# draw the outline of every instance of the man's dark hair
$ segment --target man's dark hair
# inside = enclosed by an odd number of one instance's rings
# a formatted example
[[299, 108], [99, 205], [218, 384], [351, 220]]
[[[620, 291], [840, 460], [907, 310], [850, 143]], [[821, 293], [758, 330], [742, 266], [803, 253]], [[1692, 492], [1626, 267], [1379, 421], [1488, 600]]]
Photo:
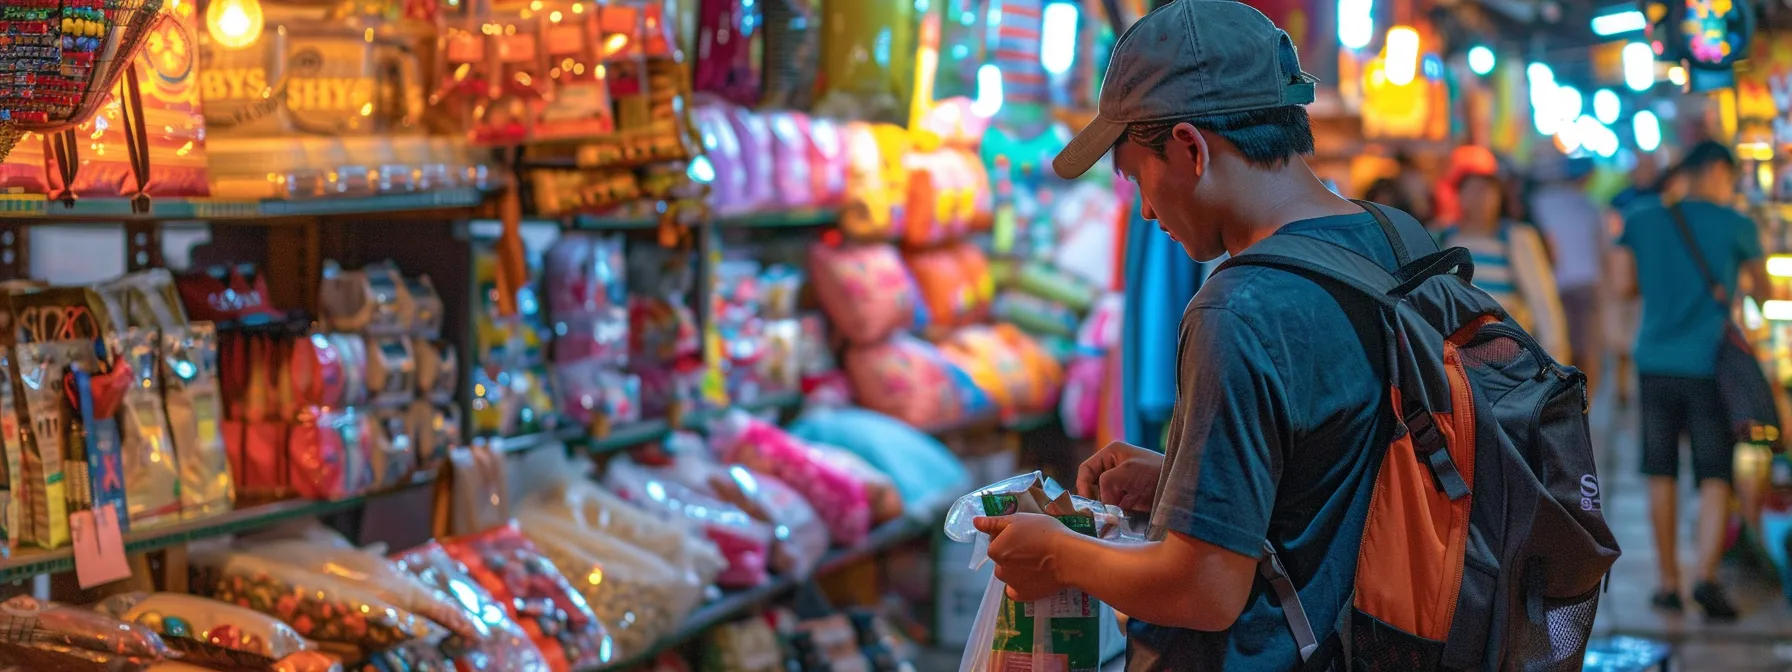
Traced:
[[1189, 123], [1199, 129], [1216, 134], [1233, 144], [1252, 166], [1271, 169], [1285, 166], [1293, 156], [1309, 154], [1315, 150], [1309, 115], [1304, 106], [1291, 105], [1235, 113], [1192, 117], [1158, 122], [1147, 122], [1128, 125], [1123, 139], [1138, 144], [1162, 157], [1173, 128], [1179, 123]]

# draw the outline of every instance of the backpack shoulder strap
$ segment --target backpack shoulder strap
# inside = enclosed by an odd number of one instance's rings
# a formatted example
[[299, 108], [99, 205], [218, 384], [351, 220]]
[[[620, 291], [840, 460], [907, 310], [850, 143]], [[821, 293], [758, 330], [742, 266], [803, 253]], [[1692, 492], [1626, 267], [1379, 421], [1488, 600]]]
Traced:
[[1337, 244], [1296, 233], [1271, 235], [1221, 264], [1216, 273], [1237, 266], [1264, 266], [1328, 279], [1350, 288], [1382, 305], [1391, 307], [1399, 301], [1393, 293], [1403, 282], [1379, 264], [1355, 251]]
[[1436, 239], [1415, 219], [1402, 211], [1368, 201], [1352, 199], [1353, 203], [1363, 208], [1374, 217], [1393, 249], [1398, 266], [1404, 267], [1416, 258], [1427, 256], [1440, 250]]

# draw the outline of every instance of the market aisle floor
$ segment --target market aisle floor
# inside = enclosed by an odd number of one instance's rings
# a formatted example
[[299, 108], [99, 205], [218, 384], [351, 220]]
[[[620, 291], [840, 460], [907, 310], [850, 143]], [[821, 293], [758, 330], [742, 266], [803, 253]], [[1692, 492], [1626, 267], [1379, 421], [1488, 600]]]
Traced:
[[[1649, 601], [1656, 584], [1656, 554], [1653, 546], [1645, 482], [1638, 470], [1639, 424], [1634, 409], [1618, 409], [1610, 393], [1602, 392], [1591, 419], [1605, 499], [1604, 510], [1623, 552], [1614, 569], [1608, 594], [1602, 599], [1594, 634], [1624, 634], [1677, 642], [1676, 670], [1750, 671], [1781, 670], [1792, 672], [1792, 608], [1777, 584], [1736, 567], [1723, 567], [1721, 577], [1744, 616], [1732, 624], [1707, 623], [1688, 599], [1688, 614], [1676, 617], [1652, 609]], [[1690, 573], [1693, 566], [1692, 532], [1692, 490], [1689, 482], [1683, 494], [1680, 552], [1682, 569]]]

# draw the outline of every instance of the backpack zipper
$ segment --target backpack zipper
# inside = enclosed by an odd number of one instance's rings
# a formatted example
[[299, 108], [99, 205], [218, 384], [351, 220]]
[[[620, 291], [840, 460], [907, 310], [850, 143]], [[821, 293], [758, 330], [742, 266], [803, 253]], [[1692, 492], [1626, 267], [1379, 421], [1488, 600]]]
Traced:
[[1536, 377], [1540, 380], [1552, 374], [1561, 381], [1570, 377], [1559, 365], [1530, 335], [1521, 329], [1503, 322], [1496, 322], [1483, 326], [1472, 343], [1478, 344], [1487, 340], [1479, 334], [1487, 334], [1491, 337], [1506, 337], [1531, 354], [1539, 363], [1540, 369]]

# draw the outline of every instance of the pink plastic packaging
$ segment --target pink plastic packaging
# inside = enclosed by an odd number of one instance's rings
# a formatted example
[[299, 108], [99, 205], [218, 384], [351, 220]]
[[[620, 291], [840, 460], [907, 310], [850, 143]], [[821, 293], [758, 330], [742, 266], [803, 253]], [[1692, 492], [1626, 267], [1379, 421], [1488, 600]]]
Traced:
[[765, 118], [749, 109], [738, 107], [728, 107], [727, 113], [740, 145], [741, 166], [746, 175], [745, 191], [738, 205], [744, 211], [755, 211], [776, 205], [773, 182], [775, 167], [772, 131]]
[[715, 174], [711, 183], [711, 202], [717, 213], [724, 215], [736, 214], [744, 210], [743, 206], [749, 190], [747, 184], [749, 176], [742, 158], [741, 143], [729, 118], [725, 105], [717, 101], [695, 106], [692, 116], [703, 143], [705, 153]]
[[922, 313], [920, 292], [895, 246], [880, 244], [831, 246], [820, 242], [810, 248], [809, 271], [816, 297], [829, 319], [841, 335], [853, 344], [866, 345], [882, 342], [893, 333], [917, 327]]
[[754, 519], [738, 507], [686, 486], [651, 469], [627, 460], [616, 460], [609, 465], [605, 480], [606, 486], [625, 499], [648, 508], [665, 511], [700, 524], [708, 538], [715, 543], [729, 564], [715, 580], [720, 587], [733, 589], [755, 587], [768, 579], [768, 564], [775, 531], [770, 525]]
[[871, 507], [865, 483], [817, 455], [809, 446], [778, 428], [738, 410], [712, 423], [710, 430], [711, 444], [722, 461], [740, 464], [755, 471], [773, 476], [797, 490], [819, 514], [835, 541], [843, 545], [854, 545], [864, 540], [871, 526]]
[[827, 119], [815, 118], [809, 120], [808, 132], [810, 137], [812, 187], [818, 206], [827, 207], [836, 207], [842, 204], [845, 198], [847, 177], [850, 169], [850, 158], [847, 152], [846, 142], [840, 125]]
[[775, 204], [788, 209], [814, 207], [819, 201], [812, 176], [812, 150], [809, 129], [810, 122], [807, 116], [797, 112], [777, 111], [767, 113], [766, 117], [773, 140], [772, 150], [774, 166], [773, 177]]

